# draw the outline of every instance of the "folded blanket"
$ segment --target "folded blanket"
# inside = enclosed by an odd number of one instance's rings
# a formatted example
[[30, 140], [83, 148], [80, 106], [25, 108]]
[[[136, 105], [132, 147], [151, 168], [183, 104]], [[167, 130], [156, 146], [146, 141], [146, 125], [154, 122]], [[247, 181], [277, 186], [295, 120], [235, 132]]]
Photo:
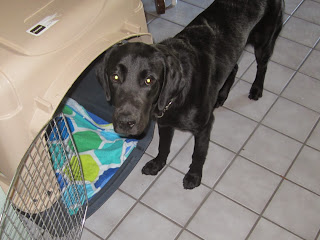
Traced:
[[[70, 130], [78, 152], [80, 157], [83, 172], [86, 185], [86, 190], [88, 199], [92, 198], [110, 179], [127, 158], [136, 145], [138, 141], [134, 139], [121, 138], [113, 129], [113, 125], [109, 123], [89, 112], [72, 99], [68, 99], [62, 111], [66, 117], [68, 126]], [[49, 151], [50, 151], [54, 169], [63, 194], [62, 199], [68, 209], [70, 214], [75, 214], [80, 206], [74, 200], [79, 194], [84, 196], [84, 189], [81, 190], [81, 182], [78, 186], [74, 186], [74, 182], [81, 180], [81, 176], [77, 176], [76, 172], [78, 172], [75, 156], [71, 159], [69, 166], [62, 156], [60, 148], [56, 142], [56, 138], [57, 134], [53, 131], [49, 137], [50, 145]], [[70, 146], [70, 139], [66, 130], [59, 134], [66, 146]], [[64, 129], [64, 126], [58, 126], [59, 130]], [[85, 198], [81, 199], [83, 205]], [[79, 189], [77, 192], [72, 189]]]

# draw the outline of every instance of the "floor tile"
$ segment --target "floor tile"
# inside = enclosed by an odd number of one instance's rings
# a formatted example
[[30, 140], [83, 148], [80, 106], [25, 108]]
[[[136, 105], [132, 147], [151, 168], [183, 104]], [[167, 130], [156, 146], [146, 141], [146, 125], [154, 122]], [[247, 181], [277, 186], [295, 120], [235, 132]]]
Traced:
[[233, 163], [216, 187], [215, 190], [258, 213], [261, 213], [270, 198], [280, 182], [281, 178], [265, 169], [240, 157], [238, 157]]
[[146, 21], [148, 25], [149, 25], [152, 20], [156, 19], [157, 18], [153, 15], [146, 13], [145, 12]]
[[315, 78], [319, 80], [320, 80], [320, 51], [314, 50], [313, 50], [306, 60], [302, 66], [299, 71], [307, 75]]
[[[281, 92], [289, 81], [294, 73], [294, 70], [291, 69], [287, 67], [281, 65], [272, 61], [269, 61], [269, 62], [265, 78], [264, 86], [264, 90], [265, 89], [277, 94], [281, 93]], [[242, 79], [247, 81], [251, 83], [255, 80], [257, 65], [256, 63], [251, 65], [251, 66], [248, 70], [241, 78]]]
[[292, 14], [303, 0], [285, 0], [285, 13]]
[[279, 37], [276, 42], [274, 51], [272, 56], [271, 59], [272, 60], [283, 65], [291, 68], [297, 70], [300, 65], [310, 51], [310, 48], [284, 38], [280, 37]]
[[240, 155], [245, 157], [283, 176], [287, 171], [289, 167], [298, 153], [299, 149], [301, 148], [302, 144], [294, 140], [271, 129], [261, 125], [258, 128], [248, 142], [244, 147], [240, 153]]
[[154, 42], [155, 43], [161, 42], [161, 41], [174, 36], [182, 30], [184, 28], [181, 26], [176, 24], [160, 18], [158, 18], [154, 20], [148, 25], [148, 29], [149, 31], [152, 35]]
[[187, 25], [204, 10], [204, 9], [190, 4], [182, 1], [178, 1], [180, 2], [174, 7], [166, 10], [165, 14], [162, 14], [161, 17], [172, 22], [185, 26]]
[[83, 232], [82, 233], [81, 240], [90, 240], [88, 239], [93, 240], [100, 240], [102, 239], [98, 237], [93, 234], [84, 228]]
[[305, 0], [302, 4], [293, 15], [303, 19], [304, 19], [317, 24], [320, 25], [320, 3], [313, 1], [309, 0]]
[[320, 124], [319, 121], [316, 127], [313, 131], [310, 137], [307, 142], [308, 145], [319, 150], [320, 150]]
[[313, 111], [306, 108], [283, 98], [279, 98], [279, 99], [271, 109], [263, 121], [263, 125], [264, 124], [278, 131], [296, 139], [300, 141], [305, 141], [310, 132], [314, 126], [317, 120], [319, 115]]
[[188, 2], [189, 3], [205, 9], [206, 8], [210, 6], [214, 1], [215, 0], [184, 0], [184, 2]]
[[255, 58], [254, 54], [247, 51], [244, 51], [241, 56], [238, 62], [238, 66], [239, 66], [236, 76], [236, 77], [240, 78], [243, 74], [253, 62], [254, 62]]
[[208, 240], [216, 240], [245, 239], [256, 220], [258, 216], [252, 212], [230, 200], [215, 192], [213, 192], [202, 206], [198, 212], [192, 220], [187, 229], [193, 232], [202, 238]]
[[320, 152], [311, 148], [306, 146], [301, 152], [290, 170], [287, 176], [287, 178], [300, 185], [320, 195], [320, 176], [319, 172], [320, 166]]
[[95, 213], [86, 220], [85, 226], [89, 229], [94, 232], [102, 238], [106, 238], [114, 228], [120, 221], [134, 204], [135, 200], [129, 197], [123, 193], [116, 191]]
[[208, 193], [210, 189], [201, 185], [198, 187], [191, 190], [187, 190], [183, 188], [182, 182], [184, 175], [171, 168], [167, 168], [156, 183], [152, 187], [146, 194], [141, 201], [157, 211], [163, 214], [174, 221], [183, 226], [189, 219]]
[[141, 204], [137, 204], [133, 210], [130, 213], [118, 227], [115, 231], [109, 238], [109, 240], [120, 240], [137, 239], [160, 240], [174, 240], [180, 231], [180, 227], [179, 227], [173, 223], [150, 209], [146, 207]]
[[[169, 155], [168, 157], [168, 161], [166, 162], [169, 162], [186, 143], [191, 137], [192, 136], [191, 133], [187, 132], [183, 132], [178, 130], [175, 130], [174, 135], [171, 146], [171, 150]], [[146, 153], [150, 154], [151, 156], [156, 157], [158, 153], [159, 136], [158, 132], [158, 128], [156, 125], [152, 141], [146, 151]]]
[[231, 91], [224, 105], [227, 108], [231, 109], [256, 121], [260, 121], [264, 116], [270, 108], [275, 101], [277, 97], [276, 95], [267, 91], [263, 91], [263, 97], [258, 100], [259, 101], [250, 100], [248, 97], [251, 86], [252, 85], [244, 81], [239, 81]]
[[229, 110], [225, 108], [217, 108], [214, 113], [215, 117], [215, 121], [212, 128], [211, 135], [210, 139], [215, 142], [235, 152], [239, 151], [241, 147], [256, 127], [257, 123], [251, 120]]
[[143, 156], [135, 167], [130, 174], [122, 184], [119, 188], [132, 196], [137, 199], [140, 198], [140, 197], [155, 179], [155, 176], [146, 175], [142, 174], [141, 170], [146, 163], [152, 159], [153, 158], [147, 155], [143, 155]]
[[309, 108], [315, 111], [320, 112], [320, 81], [300, 73], [297, 73], [290, 82], [286, 89], [285, 90], [282, 94], [282, 96]]
[[251, 235], [250, 234], [249, 240], [270, 240], [274, 239], [297, 240], [301, 240], [301, 238], [291, 233], [271, 222], [263, 218], [261, 218], [258, 223]]
[[315, 239], [317, 233], [319, 229], [320, 221], [320, 197], [288, 181], [284, 181], [277, 192], [274, 197], [264, 214], [265, 217], [303, 238], [312, 240]]
[[295, 17], [291, 17], [287, 23], [285, 25], [282, 30], [280, 34], [281, 36], [297, 42], [310, 47], [313, 47], [316, 42], [320, 36], [320, 26]]
[[179, 236], [178, 240], [199, 240], [201, 239], [192, 234], [187, 231], [183, 231], [183, 233]]
[[246, 51], [250, 53], [254, 54], [254, 47], [252, 45], [248, 44], [247, 46], [246, 44], [245, 51]]
[[[217, 145], [210, 142], [206, 161], [204, 165], [203, 170], [202, 182], [208, 186], [213, 187], [216, 182], [232, 160], [234, 158], [235, 154]], [[192, 161], [192, 156], [194, 145], [194, 140], [193, 137], [174, 160], [170, 165], [187, 174], [190, 165]]]

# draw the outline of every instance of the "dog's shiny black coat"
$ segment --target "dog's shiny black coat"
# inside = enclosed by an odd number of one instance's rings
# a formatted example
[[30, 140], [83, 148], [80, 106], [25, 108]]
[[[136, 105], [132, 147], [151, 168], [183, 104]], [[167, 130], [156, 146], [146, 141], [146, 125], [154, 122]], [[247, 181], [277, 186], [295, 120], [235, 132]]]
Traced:
[[214, 120], [213, 112], [214, 108], [222, 106], [228, 95], [235, 78], [238, 68], [237, 62], [246, 45], [250, 43], [254, 47], [257, 64], [257, 75], [248, 95], [250, 99], [257, 100], [262, 96], [264, 79], [269, 59], [273, 51], [275, 42], [282, 27], [282, 18], [284, 5], [283, 0], [215, 0], [213, 4], [203, 12], [178, 34], [174, 37], [152, 45], [140, 43], [129, 43], [114, 46], [107, 51], [97, 70], [97, 77], [105, 90], [107, 100], [112, 102], [115, 107], [113, 121], [116, 132], [126, 135], [138, 135], [142, 133], [152, 118], [157, 119], [160, 138], [158, 156], [146, 164], [142, 170], [144, 174], [155, 175], [164, 167], [168, 156], [173, 135], [175, 129], [190, 131], [195, 136], [195, 145], [190, 168], [183, 181], [184, 188], [191, 189], [201, 184], [202, 170], [206, 157], [209, 143], [212, 124]]

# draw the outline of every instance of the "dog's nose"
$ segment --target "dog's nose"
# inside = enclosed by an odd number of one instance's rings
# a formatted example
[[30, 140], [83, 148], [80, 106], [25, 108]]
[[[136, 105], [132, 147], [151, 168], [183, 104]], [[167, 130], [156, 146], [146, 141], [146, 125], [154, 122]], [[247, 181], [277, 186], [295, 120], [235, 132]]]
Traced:
[[131, 128], [129, 129], [133, 128], [136, 123], [136, 121], [132, 120], [120, 120], [119, 123], [121, 126], [121, 127], [125, 129], [126, 128]]

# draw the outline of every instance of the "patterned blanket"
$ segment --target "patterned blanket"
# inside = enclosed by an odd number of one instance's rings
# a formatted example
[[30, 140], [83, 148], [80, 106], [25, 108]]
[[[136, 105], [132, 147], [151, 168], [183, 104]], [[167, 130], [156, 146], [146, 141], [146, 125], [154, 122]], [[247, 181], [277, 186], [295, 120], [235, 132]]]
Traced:
[[[79, 153], [85, 181], [87, 194], [89, 200], [107, 183], [126, 159], [137, 144], [138, 140], [125, 138], [120, 137], [113, 129], [113, 125], [107, 122], [86, 110], [73, 99], [68, 99], [63, 109], [63, 112], [66, 117], [68, 125], [73, 137], [78, 153]], [[67, 184], [61, 184], [66, 181], [59, 181], [62, 177], [66, 179], [66, 172], [64, 166], [59, 166], [59, 163], [65, 164], [56, 154], [51, 154], [58, 157], [52, 157], [52, 159], [54, 168], [63, 193], [63, 200], [69, 210], [70, 215], [76, 213], [76, 208], [74, 212], [70, 211], [72, 203], [72, 190], [68, 188]], [[64, 134], [64, 141], [68, 141], [69, 136]], [[51, 151], [52, 153], [56, 150], [51, 147]], [[70, 163], [72, 164], [73, 158]]]

